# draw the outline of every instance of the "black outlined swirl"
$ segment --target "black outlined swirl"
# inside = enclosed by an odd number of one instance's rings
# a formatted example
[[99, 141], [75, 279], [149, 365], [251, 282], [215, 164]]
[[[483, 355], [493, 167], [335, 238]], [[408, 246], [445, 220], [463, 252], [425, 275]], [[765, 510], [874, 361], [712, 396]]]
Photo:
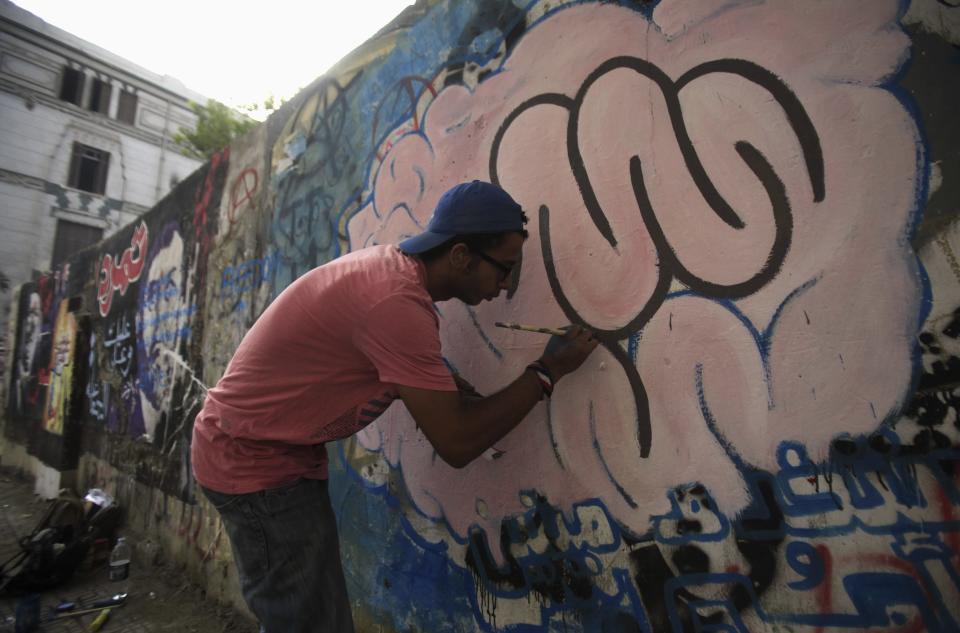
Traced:
[[[800, 146], [815, 202], [822, 202], [825, 197], [823, 154], [816, 129], [799, 99], [777, 75], [750, 61], [739, 59], [722, 59], [699, 64], [674, 81], [653, 63], [636, 57], [613, 57], [597, 67], [585, 80], [573, 98], [559, 93], [545, 93], [529, 98], [508, 114], [495, 135], [490, 156], [489, 168], [491, 181], [499, 184], [498, 163], [502, 143], [511, 126], [522, 113], [543, 106], [560, 107], [568, 111], [566, 144], [570, 166], [587, 211], [595, 228], [612, 248], [616, 249], [618, 240], [597, 198], [582, 157], [578, 139], [580, 111], [589, 90], [597, 81], [613, 71], [630, 70], [650, 80], [662, 91], [673, 131], [684, 162], [699, 192], [719, 219], [735, 230], [745, 229], [745, 222], [723, 197], [709, 177], [687, 132], [679, 96], [682, 88], [702, 77], [717, 73], [736, 75], [763, 88], [780, 106]], [[629, 177], [640, 216], [655, 246], [659, 263], [657, 282], [649, 300], [627, 323], [615, 328], [597, 328], [580, 315], [566, 295], [556, 270], [550, 233], [551, 213], [546, 204], [539, 207], [539, 233], [545, 270], [554, 298], [570, 322], [595, 330], [606, 348], [622, 367], [632, 388], [637, 412], [637, 434], [642, 458], [649, 455], [652, 437], [646, 392], [636, 366], [618, 342], [642, 328], [661, 306], [674, 278], [701, 296], [719, 299], [736, 299], [751, 295], [771, 281], [779, 272], [790, 247], [793, 231], [793, 215], [784, 184], [762, 152], [746, 140], [735, 142], [735, 150], [763, 187], [770, 202], [775, 234], [768, 256], [760, 269], [748, 279], [731, 284], [720, 284], [699, 278], [684, 266], [661, 227], [648, 195], [642, 162], [636, 153], [629, 160]]]

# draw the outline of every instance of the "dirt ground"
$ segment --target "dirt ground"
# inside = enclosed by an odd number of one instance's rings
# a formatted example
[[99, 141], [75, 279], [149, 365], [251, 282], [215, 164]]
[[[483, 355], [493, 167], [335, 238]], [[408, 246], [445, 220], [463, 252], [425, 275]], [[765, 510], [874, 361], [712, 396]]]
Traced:
[[[257, 633], [258, 627], [245, 616], [212, 600], [206, 600], [202, 590], [185, 579], [183, 572], [175, 568], [145, 564], [138, 560], [135, 553], [128, 580], [110, 582], [105, 564], [89, 569], [82, 568], [65, 584], [39, 594], [41, 625], [37, 630], [43, 633], [84, 632], [99, 612], [53, 620], [55, 606], [64, 602], [75, 602], [77, 610], [117, 594], [127, 593], [123, 606], [112, 608], [107, 620], [100, 630], [105, 633], [148, 633], [166, 631], [182, 633]], [[47, 509], [48, 503], [32, 494], [32, 483], [11, 472], [0, 470], [0, 562], [7, 560], [19, 550], [18, 539], [31, 532]], [[0, 633], [15, 633], [17, 606], [25, 597], [0, 594]]]

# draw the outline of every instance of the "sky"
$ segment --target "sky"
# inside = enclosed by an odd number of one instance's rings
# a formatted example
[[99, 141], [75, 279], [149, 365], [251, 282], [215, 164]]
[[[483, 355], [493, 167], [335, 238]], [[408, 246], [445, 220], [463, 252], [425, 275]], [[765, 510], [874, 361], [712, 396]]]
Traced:
[[397, 16], [412, 0], [169, 0], [153, 3], [124, 0], [13, 0], [14, 4], [56, 26], [158, 74], [174, 76], [189, 89], [234, 107], [263, 102], [268, 96], [287, 99], [321, 75]]

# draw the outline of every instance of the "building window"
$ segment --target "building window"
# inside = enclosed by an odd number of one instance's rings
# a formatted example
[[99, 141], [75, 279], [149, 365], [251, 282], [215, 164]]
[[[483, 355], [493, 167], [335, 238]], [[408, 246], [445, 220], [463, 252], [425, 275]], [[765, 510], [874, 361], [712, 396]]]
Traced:
[[59, 96], [61, 100], [69, 102], [79, 106], [80, 105], [84, 82], [84, 75], [82, 71], [72, 68], [64, 67]]
[[51, 268], [55, 268], [81, 250], [95, 244], [103, 238], [103, 228], [58, 219], [57, 223], [51, 264]]
[[94, 112], [106, 115], [108, 112], [111, 93], [111, 85], [106, 81], [96, 78], [94, 78], [91, 86], [88, 104], [88, 109]]
[[102, 195], [105, 191], [110, 156], [109, 152], [104, 151], [75, 142], [73, 146], [69, 175], [68, 186], [93, 193]]
[[122, 89], [119, 95], [118, 108], [116, 116], [117, 120], [133, 125], [135, 121], [138, 98], [136, 94]]

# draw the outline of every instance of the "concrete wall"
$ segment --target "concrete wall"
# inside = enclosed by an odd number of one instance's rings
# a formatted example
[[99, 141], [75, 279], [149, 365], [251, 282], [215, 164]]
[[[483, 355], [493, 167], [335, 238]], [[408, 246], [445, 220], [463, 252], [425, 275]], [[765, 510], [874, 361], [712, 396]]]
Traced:
[[485, 393], [504, 385], [540, 352], [541, 337], [493, 328], [494, 320], [587, 324], [602, 334], [603, 347], [493, 450], [460, 472], [442, 464], [399, 403], [355, 438], [330, 447], [332, 491], [360, 631], [952, 631], [960, 629], [960, 491], [957, 486], [960, 329], [958, 70], [960, 11], [951, 2], [874, 0], [839, 2], [465, 2], [421, 2], [260, 126], [184, 182], [147, 214], [65, 269], [21, 288], [3, 454], [72, 473], [80, 486], [106, 486], [132, 509], [131, 521], [228, 599], [236, 599], [226, 541], [212, 508], [197, 498], [187, 462], [192, 418], [247, 328], [282, 289], [302, 273], [354, 248], [396, 241], [424, 226], [440, 193], [470, 177], [496, 180], [514, 194], [532, 216], [522, 269], [509, 296], [481, 307], [439, 304], [445, 355]]

